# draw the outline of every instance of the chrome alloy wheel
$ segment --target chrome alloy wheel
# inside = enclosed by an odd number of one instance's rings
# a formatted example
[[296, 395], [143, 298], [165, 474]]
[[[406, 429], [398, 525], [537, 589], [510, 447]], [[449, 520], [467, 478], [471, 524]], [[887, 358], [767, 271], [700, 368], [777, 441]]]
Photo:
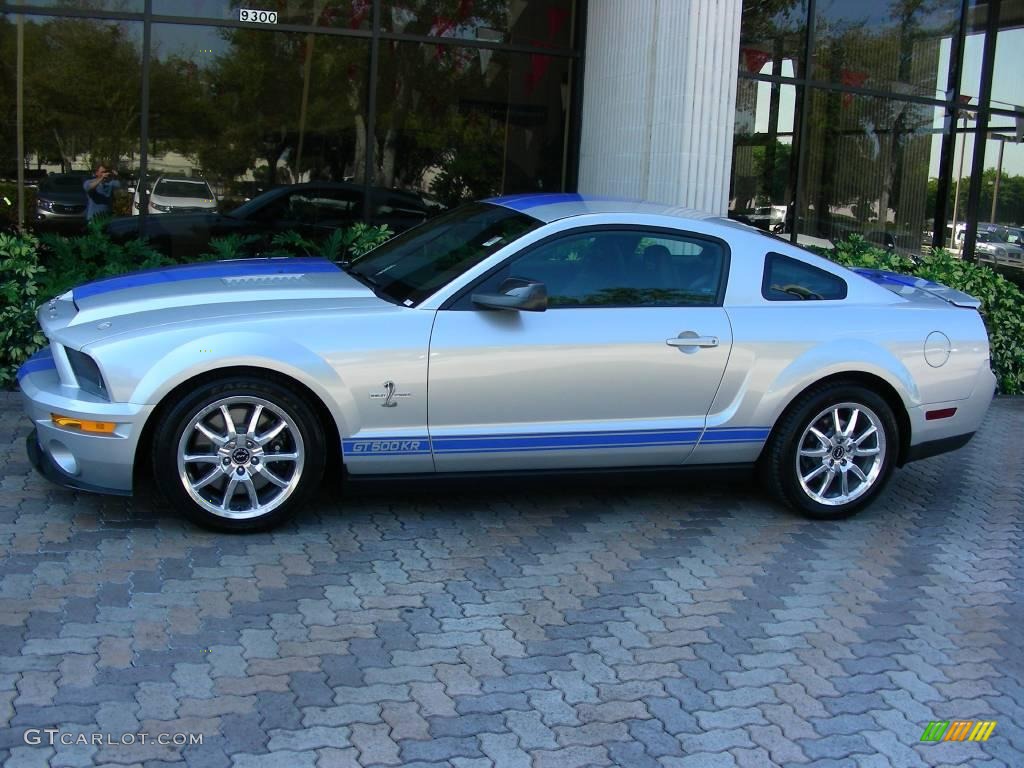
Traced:
[[207, 511], [222, 517], [239, 520], [263, 516], [283, 504], [299, 485], [304, 463], [304, 442], [294, 420], [279, 407], [264, 399], [250, 396], [238, 396], [220, 399], [206, 406], [192, 418], [180, 437], [177, 453], [177, 468], [180, 479], [188, 495]]
[[809, 424], [797, 444], [796, 469], [802, 489], [812, 500], [823, 505], [836, 506], [848, 504], [866, 493], [877, 481], [885, 464], [887, 446], [884, 426], [878, 415], [865, 405], [851, 402], [845, 402], [828, 407], [819, 413]]

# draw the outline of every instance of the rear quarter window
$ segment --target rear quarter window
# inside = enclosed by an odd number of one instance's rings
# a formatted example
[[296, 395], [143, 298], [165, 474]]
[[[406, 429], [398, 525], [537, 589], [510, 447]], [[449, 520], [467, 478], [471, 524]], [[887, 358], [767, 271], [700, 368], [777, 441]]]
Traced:
[[804, 301], [841, 300], [847, 297], [847, 283], [842, 278], [794, 258], [771, 252], [766, 256], [762, 288], [762, 296], [769, 301]]

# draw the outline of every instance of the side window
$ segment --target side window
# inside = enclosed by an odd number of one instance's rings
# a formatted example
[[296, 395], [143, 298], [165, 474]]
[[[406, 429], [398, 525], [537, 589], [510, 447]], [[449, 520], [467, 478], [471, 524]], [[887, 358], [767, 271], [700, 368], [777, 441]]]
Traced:
[[[724, 247], [718, 242], [695, 235], [629, 230], [598, 230], [577, 233], [543, 244], [514, 259], [473, 289], [480, 292], [496, 292], [505, 280], [512, 277], [543, 282], [547, 289], [550, 308], [607, 307], [662, 307], [713, 306], [718, 303], [726, 262]], [[473, 307], [467, 295], [455, 308], [468, 309]]]
[[315, 224], [321, 226], [337, 226], [346, 225], [359, 216], [360, 200], [358, 192], [344, 190], [317, 190], [298, 192], [291, 195], [289, 207], [290, 219], [306, 224]]
[[766, 258], [762, 290], [762, 296], [771, 301], [836, 300], [846, 299], [847, 294], [847, 284], [843, 279], [828, 272], [793, 258], [776, 253], [769, 253]]

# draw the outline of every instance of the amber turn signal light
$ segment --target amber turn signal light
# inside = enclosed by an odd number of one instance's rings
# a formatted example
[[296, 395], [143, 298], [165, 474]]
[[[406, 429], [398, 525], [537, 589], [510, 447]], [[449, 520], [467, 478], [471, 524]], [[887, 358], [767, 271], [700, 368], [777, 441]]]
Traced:
[[104, 434], [109, 434], [113, 433], [116, 427], [116, 423], [86, 420], [60, 415], [55, 413], [51, 413], [51, 419], [53, 423], [60, 427], [71, 429], [76, 429], [86, 432]]

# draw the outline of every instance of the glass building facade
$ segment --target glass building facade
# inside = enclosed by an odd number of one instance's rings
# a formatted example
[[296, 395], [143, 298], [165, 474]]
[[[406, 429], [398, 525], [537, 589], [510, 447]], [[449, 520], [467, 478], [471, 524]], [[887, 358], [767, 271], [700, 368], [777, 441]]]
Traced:
[[[135, 190], [147, 190], [160, 175], [206, 180], [221, 210], [229, 210], [274, 185], [319, 181], [347, 181], [366, 189], [405, 190], [421, 198], [429, 209], [440, 209], [470, 199], [505, 193], [564, 190], [575, 185], [571, 108], [576, 92], [578, 22], [574, 0], [260, 0], [39, 0], [0, 6], [0, 95], [3, 119], [0, 170], [4, 184], [27, 191], [23, 217], [33, 224], [32, 192], [46, 175], [87, 173], [97, 161], [116, 168], [125, 183], [114, 200], [115, 214], [146, 213], [146, 202]], [[386, 197], [363, 194], [352, 201], [351, 219], [376, 219], [371, 205], [386, 204]], [[243, 11], [273, 11], [273, 23], [245, 22]], [[8, 220], [17, 218], [15, 196], [8, 194]]]
[[[365, 191], [348, 202], [350, 220], [376, 220], [377, 207], [395, 204], [369, 190], [403, 190], [434, 211], [470, 199], [505, 193], [578, 189], [582, 105], [584, 59], [618, 54], [614, 48], [585, 50], [587, 39], [608, 39], [609, 30], [588, 29], [588, 0], [37, 0], [0, 4], [0, 181], [5, 221], [34, 221], [33, 192], [46, 174], [85, 174], [96, 160], [114, 165], [128, 182], [115, 200], [115, 214], [147, 213], [143, 192], [161, 175], [206, 180], [220, 210], [228, 210], [276, 185], [318, 181], [349, 181]], [[969, 253], [992, 232], [1011, 243], [1024, 219], [1024, 93], [1016, 78], [1024, 68], [1024, 0], [734, 0], [740, 6], [736, 100], [727, 198], [729, 215], [804, 243], [825, 245], [855, 232], [883, 246], [911, 253], [939, 245]], [[242, 20], [251, 9], [274, 12], [273, 25]], [[644, 112], [622, 117], [640, 125]], [[734, 77], [715, 69], [702, 77]], [[687, 126], [673, 126], [682, 142]]]
[[1024, 66], [1024, 2], [1020, 0], [869, 0], [853, 3], [836, 0], [744, 0], [742, 20], [732, 182], [729, 197], [730, 215], [805, 243], [833, 242], [855, 232], [880, 245], [914, 254], [938, 245], [970, 252], [992, 232], [1013, 243], [1020, 235], [1004, 225], [1024, 224], [1024, 90], [1016, 79]]

